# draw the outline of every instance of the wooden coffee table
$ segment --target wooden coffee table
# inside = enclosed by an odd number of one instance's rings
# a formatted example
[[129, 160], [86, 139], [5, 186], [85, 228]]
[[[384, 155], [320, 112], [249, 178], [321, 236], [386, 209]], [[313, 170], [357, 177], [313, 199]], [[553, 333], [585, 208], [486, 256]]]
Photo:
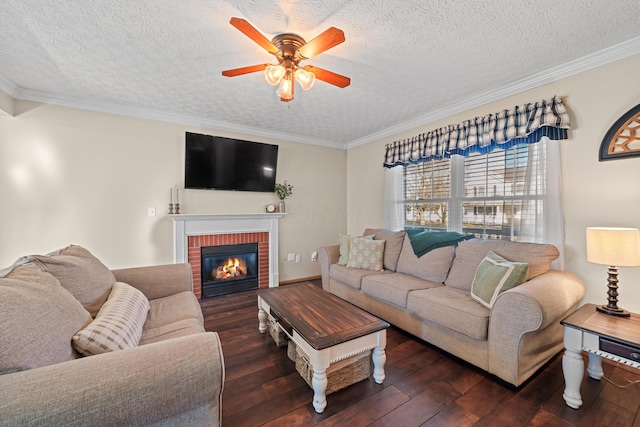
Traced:
[[258, 291], [258, 309], [259, 331], [264, 334], [267, 329], [267, 319], [271, 315], [279, 326], [294, 343], [308, 356], [313, 368], [312, 388], [314, 392], [313, 405], [316, 412], [321, 413], [326, 408], [327, 369], [331, 364], [358, 354], [372, 350], [372, 360], [374, 365], [373, 378], [380, 385], [385, 379], [384, 366], [385, 362], [386, 330], [389, 324], [310, 283], [298, 284], [266, 289]]

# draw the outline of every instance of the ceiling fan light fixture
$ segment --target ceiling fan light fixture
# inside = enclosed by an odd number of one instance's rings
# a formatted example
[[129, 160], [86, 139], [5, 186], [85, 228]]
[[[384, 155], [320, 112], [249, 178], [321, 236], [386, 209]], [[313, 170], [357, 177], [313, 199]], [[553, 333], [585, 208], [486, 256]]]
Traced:
[[294, 96], [293, 93], [293, 79], [291, 78], [291, 74], [287, 73], [285, 77], [281, 79], [279, 87], [276, 93], [283, 101], [288, 101], [292, 100]]
[[268, 83], [272, 85], [278, 85], [286, 74], [286, 69], [282, 65], [278, 64], [279, 65], [270, 65], [265, 68], [265, 77]]
[[315, 76], [312, 72], [305, 70], [301, 68], [297, 68], [294, 74], [295, 78], [301, 86], [303, 90], [307, 90], [311, 88], [315, 81]]

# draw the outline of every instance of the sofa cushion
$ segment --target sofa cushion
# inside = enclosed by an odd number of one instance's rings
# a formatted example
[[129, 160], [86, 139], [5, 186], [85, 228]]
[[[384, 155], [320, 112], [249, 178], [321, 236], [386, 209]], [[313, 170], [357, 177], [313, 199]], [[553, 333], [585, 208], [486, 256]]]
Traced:
[[490, 251], [480, 264], [477, 269], [473, 280], [470, 294], [471, 298], [488, 308], [492, 307], [499, 294], [505, 291], [521, 284], [526, 280], [528, 269], [528, 263], [511, 262]]
[[473, 239], [458, 243], [452, 266], [445, 282], [446, 286], [452, 286], [463, 290], [470, 291], [476, 270], [488, 252], [492, 251], [506, 259], [516, 262], [526, 262], [529, 266], [527, 280], [549, 271], [551, 264], [559, 255], [557, 248], [549, 244], [514, 242], [502, 240], [493, 240]]
[[399, 273], [394, 273], [390, 274], [366, 276], [362, 280], [361, 288], [362, 292], [378, 299], [395, 305], [404, 308], [407, 306], [407, 299], [409, 292], [416, 290], [444, 286], [443, 284], [425, 280]]
[[397, 272], [403, 273], [423, 279], [440, 283], [444, 282], [451, 266], [455, 250], [455, 246], [449, 246], [435, 249], [418, 258], [414, 252], [408, 237], [404, 241], [397, 265]]
[[84, 357], [123, 349], [136, 347], [139, 343], [145, 321], [150, 307], [149, 302], [142, 292], [125, 283], [115, 282], [109, 296], [91, 323], [73, 335], [73, 345]]
[[379, 271], [351, 268], [338, 264], [332, 264], [330, 267], [330, 274], [331, 280], [334, 280], [357, 290], [361, 290], [361, 282], [362, 278], [370, 275], [387, 274], [391, 274], [391, 272], [385, 270]]
[[[348, 263], [350, 250], [350, 244], [351, 238], [356, 237], [348, 235], [339, 233], [339, 255], [338, 264], [345, 265], [345, 267]], [[368, 235], [358, 236], [359, 237], [367, 239], [374, 239], [373, 233]]]
[[366, 229], [363, 235], [374, 235], [374, 240], [385, 240], [384, 256], [383, 261], [385, 270], [396, 271], [398, 260], [406, 233], [405, 231], [399, 231], [395, 232], [383, 229]]
[[109, 269], [86, 249], [76, 245], [72, 245], [46, 255], [35, 255], [28, 257], [40, 263], [46, 271], [52, 274], [59, 280], [61, 285], [71, 293], [94, 317], [106, 300], [111, 290], [111, 286], [115, 283], [115, 278]]
[[155, 299], [149, 301], [150, 307], [144, 327], [144, 330], [165, 326], [186, 319], [196, 319], [201, 325], [204, 321], [201, 306], [192, 291], [184, 291], [165, 297]]
[[3, 331], [0, 335], [0, 375], [54, 364], [74, 359], [78, 356], [71, 343], [72, 335], [91, 320], [90, 314], [68, 291], [64, 289], [53, 275], [43, 271], [34, 263], [27, 263], [4, 271], [0, 276], [0, 323]]
[[379, 271], [383, 270], [383, 260], [385, 241], [381, 240], [373, 240], [362, 238], [350, 238], [350, 249], [347, 267]]
[[144, 345], [169, 339], [198, 333], [205, 332], [202, 311], [199, 303], [193, 292], [185, 291], [172, 295], [156, 299], [150, 301], [151, 308], [148, 314], [143, 330], [140, 345]]
[[474, 339], [487, 340], [490, 310], [470, 298], [467, 292], [447, 286], [414, 291], [408, 295], [407, 306], [408, 310], [421, 317], [466, 335]]

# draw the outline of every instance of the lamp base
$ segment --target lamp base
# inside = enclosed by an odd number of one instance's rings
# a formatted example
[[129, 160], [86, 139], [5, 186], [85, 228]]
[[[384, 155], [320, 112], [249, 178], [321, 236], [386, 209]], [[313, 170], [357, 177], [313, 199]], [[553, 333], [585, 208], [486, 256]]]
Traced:
[[602, 305], [596, 307], [597, 311], [605, 314], [610, 315], [621, 317], [630, 317], [630, 312], [627, 311], [616, 307], [612, 308], [607, 306], [602, 306]]

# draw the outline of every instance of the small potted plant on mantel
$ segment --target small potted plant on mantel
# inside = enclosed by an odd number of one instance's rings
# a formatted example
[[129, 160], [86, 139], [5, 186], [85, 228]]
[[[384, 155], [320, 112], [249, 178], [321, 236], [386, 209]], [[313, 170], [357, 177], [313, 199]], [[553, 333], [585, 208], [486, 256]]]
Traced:
[[285, 204], [284, 200], [289, 197], [293, 194], [293, 189], [294, 187], [285, 180], [283, 183], [276, 183], [275, 188], [275, 192], [279, 199], [279, 212], [284, 213], [285, 211]]

